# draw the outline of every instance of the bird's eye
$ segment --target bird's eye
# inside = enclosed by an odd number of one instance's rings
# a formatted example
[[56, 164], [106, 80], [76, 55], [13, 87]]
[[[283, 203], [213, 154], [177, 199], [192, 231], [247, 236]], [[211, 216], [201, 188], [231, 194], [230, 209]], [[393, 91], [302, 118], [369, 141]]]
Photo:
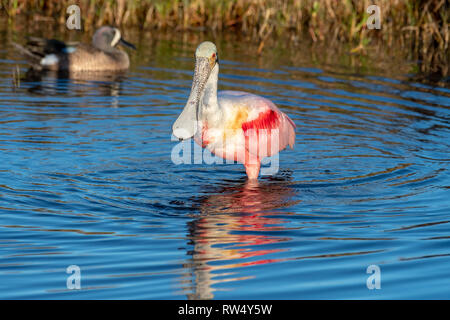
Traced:
[[212, 58], [216, 58], [216, 53], [213, 53], [212, 56]]

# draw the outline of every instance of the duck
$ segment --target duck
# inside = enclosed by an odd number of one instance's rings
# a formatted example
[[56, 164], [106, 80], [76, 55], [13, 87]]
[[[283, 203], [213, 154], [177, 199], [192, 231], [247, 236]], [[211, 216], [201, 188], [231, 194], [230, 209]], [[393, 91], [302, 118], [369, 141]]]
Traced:
[[102, 26], [95, 31], [90, 44], [81, 43], [73, 44], [54, 39], [49, 39], [34, 37], [29, 37], [27, 43], [23, 46], [14, 42], [13, 44], [16, 48], [27, 60], [33, 70], [38, 71], [43, 71], [47, 70], [56, 71], [79, 72], [90, 71], [124, 71], [129, 68], [130, 62], [128, 54], [124, 51], [116, 47], [120, 44], [136, 50], [135, 46], [123, 39], [119, 29], [111, 26]]

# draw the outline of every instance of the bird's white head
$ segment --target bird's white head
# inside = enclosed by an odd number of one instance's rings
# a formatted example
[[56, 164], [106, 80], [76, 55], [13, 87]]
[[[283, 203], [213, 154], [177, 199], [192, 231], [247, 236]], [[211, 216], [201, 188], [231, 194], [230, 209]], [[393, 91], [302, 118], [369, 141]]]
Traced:
[[202, 42], [197, 48], [195, 53], [195, 57], [197, 58], [201, 57], [206, 58], [213, 58], [217, 56], [217, 49], [214, 43], [213, 43], [209, 41], [204, 41], [206, 42]]
[[189, 139], [194, 136], [197, 130], [198, 112], [199, 103], [203, 95], [205, 88], [205, 86], [212, 71], [218, 62], [218, 57], [216, 45], [209, 41], [205, 41], [198, 46], [195, 53], [195, 68], [191, 92], [188, 100], [182, 112], [173, 125], [173, 134], [181, 140]]

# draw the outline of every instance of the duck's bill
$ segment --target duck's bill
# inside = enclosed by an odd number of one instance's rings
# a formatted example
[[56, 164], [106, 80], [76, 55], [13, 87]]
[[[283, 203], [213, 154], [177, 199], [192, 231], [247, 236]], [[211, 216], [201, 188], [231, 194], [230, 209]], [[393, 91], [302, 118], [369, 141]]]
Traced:
[[196, 134], [198, 121], [198, 109], [200, 100], [202, 96], [207, 81], [212, 68], [211, 65], [210, 60], [206, 58], [197, 58], [191, 91], [189, 98], [182, 112], [175, 122], [172, 129], [174, 136], [181, 140], [185, 140], [191, 138]]
[[119, 42], [119, 44], [126, 46], [135, 50], [136, 50], [136, 47], [132, 44], [121, 38]]

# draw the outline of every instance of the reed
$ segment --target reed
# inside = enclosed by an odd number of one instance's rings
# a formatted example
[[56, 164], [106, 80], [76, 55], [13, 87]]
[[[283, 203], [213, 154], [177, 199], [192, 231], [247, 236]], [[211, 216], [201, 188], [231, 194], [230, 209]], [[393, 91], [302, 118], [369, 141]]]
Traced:
[[[239, 32], [251, 39], [259, 42], [258, 52], [264, 50], [266, 41], [271, 38], [288, 37], [292, 43], [298, 42], [307, 37], [313, 42], [342, 43], [350, 44], [353, 48], [352, 53], [362, 54], [372, 46], [400, 44], [412, 54], [412, 58], [422, 61], [420, 65], [421, 71], [448, 76], [449, 68], [449, 8], [446, 0], [272, 0], [119, 0], [79, 1], [43, 0], [1, 0], [1, 13], [8, 17], [9, 24], [13, 26], [19, 19], [52, 21], [63, 24], [67, 18], [66, 9], [69, 5], [76, 3], [81, 7], [83, 29], [88, 30], [104, 24], [110, 24], [123, 27], [138, 27], [144, 29], [202, 30], [209, 29], [216, 32], [227, 31]], [[372, 4], [378, 5], [381, 10], [381, 29], [368, 29], [366, 23], [369, 16], [365, 9]]]

